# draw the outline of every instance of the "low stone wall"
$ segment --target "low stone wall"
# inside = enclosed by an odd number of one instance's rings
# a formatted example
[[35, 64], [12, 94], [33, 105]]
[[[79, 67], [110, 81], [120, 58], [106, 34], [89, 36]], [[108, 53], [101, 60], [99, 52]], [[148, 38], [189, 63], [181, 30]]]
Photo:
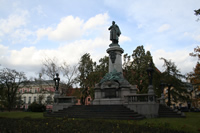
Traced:
[[55, 112], [59, 110], [64, 110], [62, 109], [67, 108], [73, 105], [75, 105], [76, 99], [74, 96], [56, 96], [58, 97], [54, 97], [55, 101], [55, 103], [53, 105], [52, 111]]
[[120, 98], [102, 98], [100, 99], [94, 99], [92, 103], [94, 105], [112, 105], [116, 104], [119, 105], [119, 104], [123, 104], [123, 100]]
[[52, 111], [55, 112], [59, 110], [63, 110], [65, 108], [71, 107], [71, 106], [75, 104], [73, 103], [57, 103], [59, 104], [56, 103], [54, 104], [53, 105]]
[[139, 113], [139, 114], [143, 115], [147, 118], [153, 118], [158, 117], [159, 103], [153, 103], [145, 102], [142, 102], [138, 103], [133, 103], [125, 104], [125, 106], [134, 111]]

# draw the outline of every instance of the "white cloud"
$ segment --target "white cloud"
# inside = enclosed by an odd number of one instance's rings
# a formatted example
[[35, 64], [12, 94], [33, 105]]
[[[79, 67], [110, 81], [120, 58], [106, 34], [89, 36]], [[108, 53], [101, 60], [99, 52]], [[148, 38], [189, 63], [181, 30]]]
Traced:
[[193, 38], [198, 41], [200, 42], [200, 34], [198, 35], [194, 35]]
[[90, 18], [84, 25], [84, 30], [95, 28], [98, 26], [104, 25], [108, 23], [108, 19], [109, 17], [107, 13], [103, 13], [105, 14], [99, 14], [94, 17]]
[[39, 40], [43, 37], [47, 35], [50, 40], [65, 41], [79, 39], [83, 36], [86, 35], [89, 30], [96, 30], [96, 29], [99, 25], [101, 28], [105, 26], [108, 22], [109, 15], [106, 13], [103, 14], [99, 14], [89, 19], [84, 23], [84, 20], [80, 19], [79, 17], [69, 16], [62, 18], [59, 24], [57, 24], [56, 28], [51, 27], [39, 29], [36, 32], [37, 36], [37, 40]]
[[28, 37], [29, 36], [35, 34], [31, 31], [26, 29], [19, 29], [15, 30], [12, 34], [11, 32], [12, 43], [15, 43], [13, 44], [18, 43], [24, 42], [29, 40], [27, 39]]
[[190, 58], [189, 54], [191, 51], [185, 49], [177, 50], [174, 52], [168, 52], [162, 49], [159, 49], [152, 53], [152, 54], [154, 61], [155, 65], [157, 66], [159, 70], [163, 71], [164, 70], [163, 65], [164, 64], [163, 60], [160, 60], [161, 57], [166, 58], [164, 59], [171, 60], [173, 62], [174, 62], [178, 69], [180, 69], [181, 73], [184, 74], [185, 74], [192, 71], [194, 66], [196, 65], [197, 60], [194, 60], [191, 56]]
[[0, 32], [6, 34], [12, 33], [14, 30], [22, 26], [25, 26], [27, 22], [27, 18], [29, 14], [28, 11], [24, 10], [17, 10], [15, 14], [11, 14], [7, 19], [0, 19]]
[[5, 46], [0, 44], [0, 56], [1, 58], [6, 55], [8, 51], [8, 47]]
[[11, 50], [10, 53], [11, 53], [9, 59], [10, 63], [17, 66], [18, 65], [27, 66], [27, 65], [29, 66], [37, 64], [39, 60], [37, 59], [35, 60], [34, 56], [37, 55], [37, 51], [35, 47], [25, 47], [18, 51], [19, 50]]
[[127, 41], [131, 41], [131, 38], [127, 36], [121, 35], [119, 38], [120, 43], [126, 42]]
[[10, 50], [8, 53], [8, 47], [6, 47], [2, 45], [0, 45], [0, 52], [5, 50], [4, 54], [3, 51], [1, 56], [0, 54], [0, 62], [2, 62], [2, 66], [6, 66], [18, 68], [23, 68], [23, 71], [32, 72], [38, 72], [40, 67], [41, 67], [42, 60], [47, 57], [49, 58], [53, 58], [55, 57], [59, 59], [59, 63], [63, 61], [65, 61], [69, 64], [79, 63], [78, 62], [81, 56], [86, 53], [90, 53], [92, 58], [96, 61], [97, 61], [102, 57], [107, 54], [106, 52], [106, 48], [108, 48], [109, 42], [109, 40], [104, 40], [106, 39], [99, 37], [101, 38], [97, 38], [89, 40], [80, 40], [73, 42], [69, 44], [64, 44], [56, 49], [53, 50], [47, 49], [40, 50], [34, 47], [25, 47], [20, 50]]
[[82, 35], [83, 31], [82, 30], [83, 22], [84, 21], [77, 17], [75, 18], [72, 16], [68, 16], [66, 17], [61, 19], [61, 22], [57, 25], [56, 29], [50, 32], [48, 36], [50, 38], [48, 39], [55, 40], [72, 40], [78, 38]]
[[192, 33], [193, 32], [184, 32], [184, 36], [187, 37], [191, 38], [199, 42], [200, 42], [200, 34], [196, 32]]
[[39, 40], [43, 37], [49, 34], [52, 30], [52, 29], [53, 28], [49, 27], [46, 29], [38, 29], [36, 32], [37, 36], [37, 40]]
[[35, 11], [40, 15], [46, 17], [47, 16], [43, 9], [44, 8], [40, 5], [39, 5], [36, 7], [32, 9]]
[[162, 32], [167, 31], [170, 27], [170, 25], [168, 24], [164, 24], [158, 28], [157, 32]]

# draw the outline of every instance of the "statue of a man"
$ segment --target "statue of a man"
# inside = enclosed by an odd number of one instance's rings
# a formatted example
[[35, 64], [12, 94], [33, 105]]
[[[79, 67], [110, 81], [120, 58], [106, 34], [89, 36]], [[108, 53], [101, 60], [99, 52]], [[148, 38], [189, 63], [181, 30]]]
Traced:
[[110, 39], [112, 42], [112, 44], [118, 44], [118, 39], [119, 41], [118, 37], [120, 36], [121, 32], [118, 26], [118, 25], [115, 24], [115, 21], [112, 21], [112, 25], [107, 29], [110, 30]]

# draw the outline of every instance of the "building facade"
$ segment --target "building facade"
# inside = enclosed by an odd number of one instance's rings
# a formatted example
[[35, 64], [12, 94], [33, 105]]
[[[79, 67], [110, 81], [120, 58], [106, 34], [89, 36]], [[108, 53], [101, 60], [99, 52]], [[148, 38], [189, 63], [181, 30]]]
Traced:
[[40, 80], [38, 81], [33, 81], [27, 86], [19, 89], [18, 91], [19, 97], [20, 95], [22, 102], [23, 100], [22, 107], [22, 108], [27, 109], [30, 104], [34, 102], [38, 103], [45, 104], [47, 109], [51, 109], [52, 107], [54, 96], [54, 92], [55, 90], [54, 85], [54, 81], [52, 80]]

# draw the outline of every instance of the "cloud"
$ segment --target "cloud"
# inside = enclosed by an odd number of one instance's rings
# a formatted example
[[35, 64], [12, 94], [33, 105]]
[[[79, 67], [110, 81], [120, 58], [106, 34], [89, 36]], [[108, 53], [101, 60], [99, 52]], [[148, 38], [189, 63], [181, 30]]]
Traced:
[[29, 21], [28, 20], [29, 16], [29, 12], [26, 10], [16, 9], [14, 13], [10, 15], [6, 18], [4, 18], [0, 19], [0, 40], [5, 40], [10, 42], [14, 44], [16, 43], [20, 43], [28, 41], [31, 41], [28, 39], [30, 36], [34, 36], [34, 32], [28, 29], [26, 29], [26, 27]]
[[131, 38], [127, 36], [121, 35], [119, 38], [120, 43], [126, 42], [127, 41], [131, 41]]
[[7, 53], [9, 48], [5, 46], [0, 44], [0, 58], [4, 58], [2, 57], [5, 56]]
[[46, 13], [44, 11], [42, 6], [40, 5], [36, 6], [38, 7], [33, 8], [33, 11], [36, 11], [40, 16], [47, 17]]
[[198, 33], [184, 32], [184, 36], [187, 37], [191, 38], [199, 42], [200, 42], [200, 34]]
[[161, 25], [157, 31], [158, 32], [162, 32], [167, 31], [170, 27], [170, 25], [168, 24], [163, 24], [162, 27]]
[[81, 40], [75, 41], [69, 44], [68, 43], [64, 44], [56, 49], [52, 50], [50, 49], [46, 49], [40, 50], [35, 47], [25, 47], [19, 50], [10, 50], [6, 47], [2, 45], [0, 45], [0, 52], [3, 51], [0, 56], [0, 61], [2, 64], [2, 66], [9, 67], [27, 72], [33, 72], [37, 73], [40, 70], [42, 62], [45, 58], [51, 58], [51, 59], [55, 57], [60, 60], [57, 62], [60, 63], [65, 60], [68, 64], [77, 64], [79, 61], [82, 55], [86, 53], [90, 53], [94, 61], [97, 61], [102, 57], [107, 54], [106, 52], [106, 48], [108, 48], [109, 42], [109, 40], [104, 40], [106, 39], [99, 37], [101, 38], [97, 38], [89, 40]]
[[107, 13], [103, 13], [105, 14], [98, 14], [95, 16], [87, 20], [86, 22], [78, 17], [70, 16], [65, 17], [61, 19], [59, 24], [57, 24], [56, 28], [51, 27], [38, 29], [36, 32], [37, 36], [37, 40], [39, 40], [43, 38], [44, 36], [48, 36], [49, 40], [64, 41], [68, 41], [80, 39], [83, 36], [87, 35], [87, 33], [91, 30], [95, 31], [98, 26], [103, 27], [108, 23], [108, 19], [109, 17]]
[[94, 17], [91, 18], [85, 23], [83, 28], [84, 30], [91, 29], [95, 28], [99, 26], [104, 25], [108, 23], [108, 19], [109, 17], [107, 13], [103, 13], [105, 14], [99, 14]]
[[82, 31], [83, 20], [81, 20], [81, 19], [77, 17], [75, 18], [72, 16], [68, 16], [66, 17], [61, 19], [61, 22], [57, 25], [56, 29], [51, 31], [48, 35], [49, 39], [52, 40], [72, 40], [78, 38], [82, 35], [83, 32]]
[[37, 41], [38, 40], [45, 36], [49, 36], [47, 37], [51, 40], [63, 41], [72, 40], [79, 38], [83, 33], [82, 26], [83, 28], [83, 20], [77, 17], [75, 18], [72, 16], [69, 16], [62, 18], [59, 24], [58, 23], [55, 29], [53, 27], [49, 27], [45, 29], [43, 28], [36, 31], [38, 39], [37, 37]]
[[164, 64], [163, 60], [160, 60], [161, 57], [166, 58], [164, 59], [170, 60], [175, 63], [175, 64], [179, 70], [180, 70], [182, 74], [185, 74], [191, 72], [197, 61], [198, 60], [194, 60], [191, 56], [190, 58], [189, 54], [191, 51], [184, 49], [177, 50], [174, 52], [168, 52], [162, 49], [158, 49], [160, 50], [157, 50], [153, 52], [152, 53], [152, 54], [154, 61], [155, 64], [161, 72], [162, 71], [164, 70], [163, 65]]
[[25, 26], [27, 23], [27, 17], [29, 16], [29, 12], [25, 10], [17, 10], [16, 13], [9, 15], [7, 19], [0, 19], [0, 32], [4, 34], [8, 34], [13, 32], [16, 29], [22, 27], [20, 26]]
[[26, 29], [19, 29], [15, 30], [12, 34], [11, 32], [11, 35], [10, 35], [12, 39], [12, 43], [14, 44], [23, 42], [28, 41], [29, 41], [28, 38], [28, 36], [33, 35], [34, 35], [34, 32], [31, 31]]

